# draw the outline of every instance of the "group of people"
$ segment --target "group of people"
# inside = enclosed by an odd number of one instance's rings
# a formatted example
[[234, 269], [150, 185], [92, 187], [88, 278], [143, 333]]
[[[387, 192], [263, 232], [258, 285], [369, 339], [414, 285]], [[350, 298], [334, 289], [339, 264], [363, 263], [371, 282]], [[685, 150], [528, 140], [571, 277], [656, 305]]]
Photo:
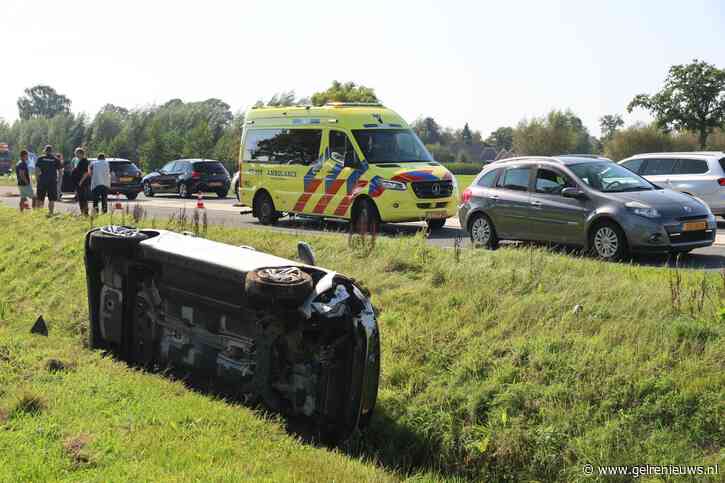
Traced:
[[[40, 208], [44, 207], [46, 196], [48, 200], [48, 208], [50, 216], [54, 214], [55, 202], [60, 199], [64, 166], [61, 155], [53, 154], [53, 146], [47, 145], [44, 149], [44, 155], [35, 160], [36, 188], [34, 192], [28, 164], [28, 151], [23, 149], [20, 153], [20, 159], [15, 168], [20, 197], [20, 211], [26, 209], [28, 201], [32, 203], [33, 208]], [[107, 213], [108, 204], [107, 200], [111, 185], [111, 176], [109, 164], [104, 154], [99, 154], [96, 160], [90, 162], [86, 155], [85, 149], [77, 148], [74, 152], [75, 156], [70, 165], [72, 182], [75, 190], [75, 198], [78, 202], [81, 213], [85, 216], [89, 215], [88, 204], [92, 201], [94, 214], [98, 212], [99, 202], [103, 213]]]

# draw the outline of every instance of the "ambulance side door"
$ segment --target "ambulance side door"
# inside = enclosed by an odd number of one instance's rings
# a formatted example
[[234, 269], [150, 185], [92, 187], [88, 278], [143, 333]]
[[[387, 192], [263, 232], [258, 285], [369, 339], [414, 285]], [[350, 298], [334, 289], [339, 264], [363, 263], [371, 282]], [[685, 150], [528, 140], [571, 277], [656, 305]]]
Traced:
[[333, 216], [346, 216], [348, 210], [354, 196], [356, 184], [362, 173], [360, 159], [348, 134], [342, 130], [331, 128], [328, 134], [328, 142], [324, 173], [325, 195], [323, 199], [321, 212]]

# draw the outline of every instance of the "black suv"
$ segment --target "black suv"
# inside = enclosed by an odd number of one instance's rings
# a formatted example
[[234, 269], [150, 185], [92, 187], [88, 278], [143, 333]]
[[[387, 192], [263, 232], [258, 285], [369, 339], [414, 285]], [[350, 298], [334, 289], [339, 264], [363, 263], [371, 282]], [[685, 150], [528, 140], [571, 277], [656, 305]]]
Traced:
[[231, 179], [229, 173], [221, 162], [213, 160], [189, 159], [182, 159], [169, 162], [160, 169], [149, 174], [143, 178], [143, 191], [146, 196], [151, 197], [157, 194], [175, 193], [184, 198], [189, 198], [195, 193], [215, 192], [220, 198], [225, 198], [228, 194], [231, 184]]

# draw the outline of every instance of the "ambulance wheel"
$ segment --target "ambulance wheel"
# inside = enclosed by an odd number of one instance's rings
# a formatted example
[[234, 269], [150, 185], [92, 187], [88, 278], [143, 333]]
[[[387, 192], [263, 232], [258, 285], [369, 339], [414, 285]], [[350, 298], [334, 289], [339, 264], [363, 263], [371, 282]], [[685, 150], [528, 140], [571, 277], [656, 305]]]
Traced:
[[269, 194], [263, 191], [256, 196], [253, 205], [253, 212], [261, 224], [266, 225], [272, 225], [276, 223], [279, 218], [279, 214], [275, 209], [273, 201]]
[[435, 219], [430, 219], [426, 220], [429, 231], [433, 231], [438, 230], [444, 227], [446, 223], [446, 219], [444, 218], [439, 218]]
[[90, 235], [89, 246], [92, 251], [102, 254], [116, 256], [132, 257], [136, 248], [141, 241], [146, 240], [148, 236], [136, 229], [122, 226], [108, 225], [94, 231]]
[[363, 198], [354, 206], [352, 220], [352, 228], [355, 233], [366, 233], [375, 234], [379, 231], [380, 225], [380, 217], [377, 209], [374, 203], [369, 198]]

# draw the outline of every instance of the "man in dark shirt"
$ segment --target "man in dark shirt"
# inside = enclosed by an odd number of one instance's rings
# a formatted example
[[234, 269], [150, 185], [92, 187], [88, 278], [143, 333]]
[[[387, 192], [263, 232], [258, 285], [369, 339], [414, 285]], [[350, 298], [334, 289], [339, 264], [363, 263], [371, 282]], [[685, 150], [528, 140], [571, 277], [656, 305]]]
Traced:
[[20, 161], [16, 164], [15, 169], [20, 198], [19, 208], [21, 212], [25, 210], [28, 199], [32, 200], [33, 205], [35, 205], [35, 198], [30, 178], [29, 169], [27, 163], [28, 153], [25, 149], [20, 152]]
[[89, 165], [90, 163], [85, 153], [85, 150], [81, 148], [77, 148], [75, 152], [78, 162], [73, 171], [73, 176], [74, 180], [77, 185], [76, 191], [76, 195], [80, 210], [84, 216], [88, 216], [88, 202], [91, 197], [90, 186], [91, 179], [89, 172]]
[[60, 169], [62, 168], [60, 161], [52, 155], [53, 150], [52, 146], [47, 145], [44, 150], [44, 155], [36, 160], [37, 182], [37, 202], [38, 206], [43, 206], [46, 195], [48, 196], [49, 207], [49, 214], [53, 216], [54, 210], [54, 205], [57, 198], [57, 181]]

